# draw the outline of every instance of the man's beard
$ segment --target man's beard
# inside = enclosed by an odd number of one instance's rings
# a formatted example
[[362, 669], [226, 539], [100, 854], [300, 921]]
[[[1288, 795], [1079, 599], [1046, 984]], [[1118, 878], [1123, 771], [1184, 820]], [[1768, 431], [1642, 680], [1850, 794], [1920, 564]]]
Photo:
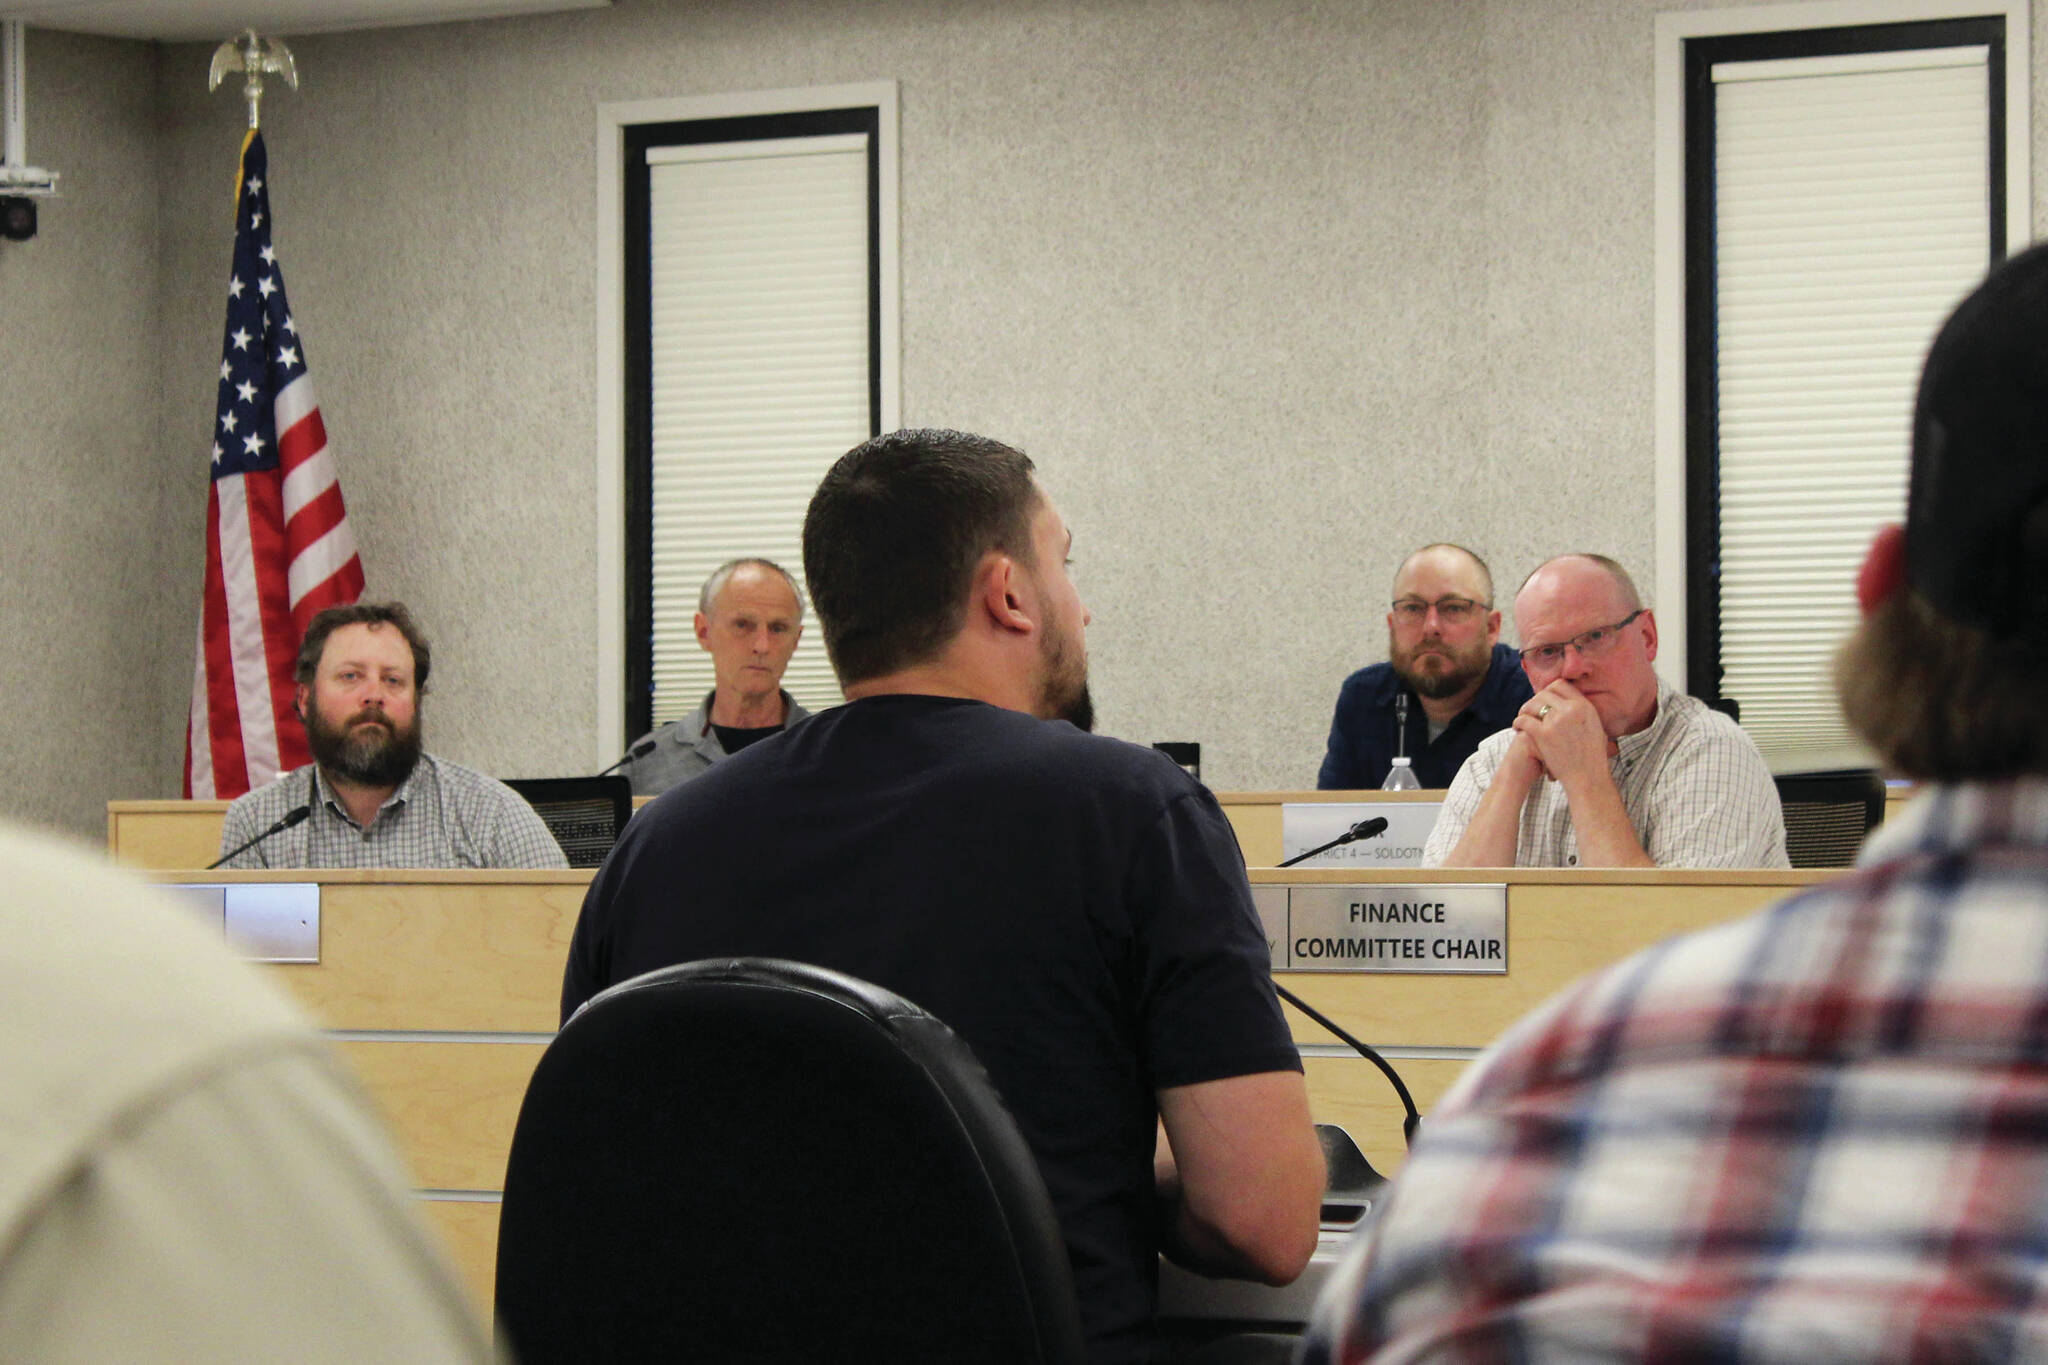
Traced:
[[1093, 732], [1095, 716], [1087, 679], [1085, 657], [1071, 648], [1064, 634], [1049, 630], [1043, 635], [1042, 656], [1044, 679], [1038, 714], [1045, 719], [1064, 720], [1085, 732]]
[[[1461, 655], [1455, 648], [1440, 639], [1420, 643], [1411, 650], [1403, 651], [1389, 633], [1389, 658], [1396, 674], [1420, 696], [1435, 701], [1455, 696], [1484, 677], [1491, 660], [1491, 647], [1482, 636], [1469, 651]], [[1416, 663], [1421, 654], [1433, 651], [1448, 659], [1448, 665], [1435, 672], [1424, 672]]]
[[410, 776], [421, 754], [420, 729], [417, 712], [410, 725], [400, 729], [382, 711], [366, 709], [349, 718], [339, 729], [329, 726], [316, 708], [309, 707], [304, 719], [309, 745], [316, 761], [330, 777], [354, 785], [373, 788], [396, 787]]

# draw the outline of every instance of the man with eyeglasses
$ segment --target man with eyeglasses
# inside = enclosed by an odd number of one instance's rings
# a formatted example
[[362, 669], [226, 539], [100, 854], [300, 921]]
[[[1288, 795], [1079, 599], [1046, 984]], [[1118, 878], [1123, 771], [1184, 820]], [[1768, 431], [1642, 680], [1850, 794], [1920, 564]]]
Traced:
[[1340, 690], [1317, 786], [1322, 790], [1380, 788], [1397, 753], [1407, 755], [1423, 788], [1445, 789], [1484, 738], [1507, 727], [1532, 692], [1515, 651], [1500, 642], [1501, 614], [1492, 607], [1493, 586], [1486, 564], [1460, 545], [1432, 544], [1412, 553], [1397, 572], [1387, 619], [1388, 660], [1351, 673]]
[[1515, 598], [1522, 666], [1534, 691], [1507, 729], [1483, 742], [1455, 779], [1423, 855], [1426, 866], [1525, 866], [1782, 868], [1789, 866], [1780, 805], [1766, 765], [1754, 745], [1733, 721], [1663, 683], [1656, 674], [1657, 626], [1623, 567], [1602, 555], [1572, 554], [1551, 559], [1532, 573]]

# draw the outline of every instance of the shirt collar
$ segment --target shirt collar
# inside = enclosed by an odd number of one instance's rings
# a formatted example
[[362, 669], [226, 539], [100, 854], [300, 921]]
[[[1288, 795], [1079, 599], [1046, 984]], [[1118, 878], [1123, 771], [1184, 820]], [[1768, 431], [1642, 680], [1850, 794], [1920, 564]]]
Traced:
[[[313, 772], [313, 785], [312, 798], [315, 805], [325, 807], [353, 826], [355, 822], [344, 805], [339, 801], [319, 765], [316, 761], [311, 767]], [[423, 767], [432, 760], [423, 752], [409, 775], [379, 807], [378, 818], [405, 805], [410, 799], [413, 787]]]
[[1617, 738], [1617, 761], [1630, 764], [1640, 758], [1653, 742], [1663, 722], [1671, 714], [1671, 701], [1677, 694], [1660, 675], [1658, 679], [1656, 709], [1651, 721], [1643, 730]]

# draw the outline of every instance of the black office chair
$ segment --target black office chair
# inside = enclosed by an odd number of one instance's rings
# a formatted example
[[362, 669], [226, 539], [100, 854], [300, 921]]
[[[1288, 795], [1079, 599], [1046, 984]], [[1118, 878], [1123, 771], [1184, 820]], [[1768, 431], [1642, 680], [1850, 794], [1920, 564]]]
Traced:
[[630, 780], [621, 775], [598, 777], [508, 779], [506, 784], [532, 804], [561, 847], [572, 868], [600, 867], [632, 814]]
[[1774, 779], [1783, 812], [1789, 858], [1794, 868], [1831, 868], [1851, 865], [1869, 830], [1881, 821], [1885, 802], [1885, 785], [1873, 770], [1842, 770], [1838, 771], [1778, 775]]
[[504, 1336], [523, 1365], [575, 1360], [1065, 1362], [1082, 1359], [1078, 1309], [1061, 1234], [1033, 1156], [969, 1048], [939, 1021], [891, 993], [834, 971], [769, 959], [718, 959], [654, 971], [600, 993], [567, 1024], [543, 1055], [523, 1102], [510, 1151], [498, 1247], [496, 1305]]

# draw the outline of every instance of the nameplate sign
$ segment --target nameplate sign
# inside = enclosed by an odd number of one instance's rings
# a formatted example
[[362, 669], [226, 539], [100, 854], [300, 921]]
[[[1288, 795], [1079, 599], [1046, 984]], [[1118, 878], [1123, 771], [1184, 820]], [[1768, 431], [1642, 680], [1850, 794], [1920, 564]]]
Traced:
[[1265, 885], [1252, 888], [1275, 971], [1303, 971], [1438, 974], [1504, 974], [1507, 970], [1507, 890], [1504, 884], [1422, 884], [1414, 885]]
[[316, 883], [173, 883], [164, 887], [211, 931], [220, 934], [232, 951], [246, 960], [281, 963], [318, 963], [320, 959], [320, 886]]
[[1338, 847], [1294, 865], [1299, 867], [1392, 868], [1420, 866], [1424, 847], [1442, 806], [1440, 801], [1282, 804], [1282, 861], [1328, 842], [1361, 820], [1384, 817], [1389, 823], [1384, 833]]

